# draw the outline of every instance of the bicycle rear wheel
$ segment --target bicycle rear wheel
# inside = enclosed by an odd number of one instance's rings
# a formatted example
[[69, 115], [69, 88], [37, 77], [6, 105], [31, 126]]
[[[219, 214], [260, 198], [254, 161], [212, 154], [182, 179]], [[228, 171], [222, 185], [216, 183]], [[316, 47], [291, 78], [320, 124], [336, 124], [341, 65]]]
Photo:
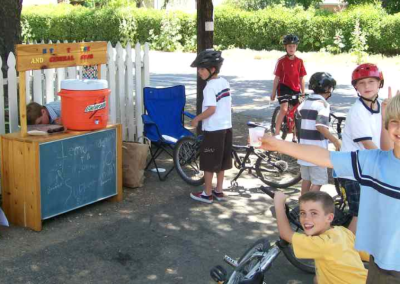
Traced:
[[[235, 269], [230, 276], [226, 284], [237, 284], [246, 277], [246, 276], [254, 267], [260, 263], [263, 257], [262, 253], [267, 253], [271, 246], [267, 238], [262, 238], [255, 242], [241, 257], [238, 262], [239, 265]], [[260, 256], [253, 257], [254, 254], [258, 254]]]
[[257, 159], [255, 166], [257, 175], [264, 183], [270, 186], [277, 188], [286, 188], [291, 186], [297, 183], [301, 180], [300, 167], [296, 159], [286, 155], [275, 152], [270, 152], [269, 156], [263, 155]]
[[[272, 116], [271, 123], [271, 131], [273, 135], [275, 133], [276, 125], [276, 121], [280, 111], [280, 106], [277, 106], [274, 111]], [[285, 139], [287, 135], [288, 129], [286, 117], [285, 116], [281, 125], [280, 135], [283, 141]]]
[[204, 184], [204, 172], [200, 170], [200, 154], [199, 150], [200, 144], [194, 137], [186, 137], [179, 139], [174, 148], [173, 156], [174, 164], [176, 168], [178, 174], [183, 180], [189, 184], [194, 186], [198, 186]]

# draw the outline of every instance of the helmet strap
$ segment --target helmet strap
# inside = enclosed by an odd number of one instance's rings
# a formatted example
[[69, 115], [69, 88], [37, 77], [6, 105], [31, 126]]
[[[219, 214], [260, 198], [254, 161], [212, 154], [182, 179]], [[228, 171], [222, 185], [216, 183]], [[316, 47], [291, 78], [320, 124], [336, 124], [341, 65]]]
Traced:
[[208, 81], [216, 74], [216, 70], [213, 72], [212, 73], [210, 68], [205, 68], [208, 70], [209, 74], [209, 75], [206, 80], [207, 81]]
[[373, 105], [377, 100], [379, 96], [379, 94], [375, 94], [377, 95], [372, 99], [367, 98], [363, 97], [357, 90], [357, 95], [362, 99], [366, 101], [371, 102], [371, 106], [370, 106], [372, 110]]

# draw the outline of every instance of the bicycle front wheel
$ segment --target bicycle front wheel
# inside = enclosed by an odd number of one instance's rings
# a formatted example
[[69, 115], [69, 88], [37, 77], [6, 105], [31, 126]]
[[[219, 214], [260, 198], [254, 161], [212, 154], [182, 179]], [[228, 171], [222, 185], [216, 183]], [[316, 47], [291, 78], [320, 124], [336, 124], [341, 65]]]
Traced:
[[[273, 134], [275, 133], [276, 125], [276, 121], [280, 112], [280, 106], [277, 106], [274, 111], [272, 116], [271, 123], [271, 133]], [[288, 128], [286, 118], [285, 116], [282, 122], [280, 130], [280, 134], [279, 134], [283, 141], [286, 137], [287, 136]]]
[[241, 257], [238, 262], [238, 266], [232, 273], [229, 278], [227, 284], [237, 284], [246, 277], [251, 270], [257, 265], [259, 265], [263, 257], [263, 253], [267, 253], [271, 246], [267, 238], [262, 238], [255, 242]]
[[186, 137], [179, 139], [174, 148], [173, 158], [176, 169], [178, 174], [183, 180], [189, 184], [194, 186], [198, 186], [204, 184], [204, 172], [200, 170], [200, 155], [199, 148], [200, 146], [196, 138], [192, 137]]
[[271, 152], [269, 156], [264, 156], [258, 158], [255, 165], [257, 176], [266, 184], [272, 187], [279, 188], [286, 188], [298, 183], [301, 179], [300, 169], [300, 165], [298, 164], [296, 159], [284, 154], [282, 154], [275, 152]]

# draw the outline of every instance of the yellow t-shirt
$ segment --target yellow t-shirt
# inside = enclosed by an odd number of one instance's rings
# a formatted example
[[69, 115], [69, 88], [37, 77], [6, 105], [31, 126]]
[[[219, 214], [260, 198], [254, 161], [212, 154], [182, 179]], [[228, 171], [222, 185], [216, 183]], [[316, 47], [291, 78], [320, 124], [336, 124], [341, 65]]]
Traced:
[[[355, 236], [351, 231], [341, 226], [336, 226], [317, 236], [308, 236], [304, 234], [297, 233], [293, 234], [292, 243], [296, 258], [315, 259], [316, 272], [318, 284], [366, 284], [367, 272], [362, 262], [360, 254], [354, 247]], [[363, 255], [363, 259], [367, 260], [369, 255]]]

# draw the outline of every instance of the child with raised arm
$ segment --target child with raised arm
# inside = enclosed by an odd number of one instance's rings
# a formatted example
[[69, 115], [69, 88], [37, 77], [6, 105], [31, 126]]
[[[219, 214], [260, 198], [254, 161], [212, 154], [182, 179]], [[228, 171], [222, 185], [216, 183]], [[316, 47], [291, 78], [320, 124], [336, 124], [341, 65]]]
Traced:
[[[304, 65], [303, 60], [295, 56], [299, 42], [300, 41], [297, 35], [289, 34], [283, 37], [283, 44], [285, 48], [286, 54], [279, 59], [276, 65], [274, 72], [275, 78], [273, 82], [273, 87], [271, 97], [271, 101], [275, 100], [277, 93], [280, 106], [280, 111], [276, 121], [275, 135], [279, 137], [281, 125], [290, 105], [288, 104], [295, 105], [298, 103], [298, 97], [300, 93], [303, 95], [305, 94], [305, 82], [304, 78], [307, 74]], [[293, 141], [295, 141], [295, 133], [293, 133]], [[290, 99], [292, 96], [296, 96], [296, 99]]]
[[330, 152], [326, 149], [316, 146], [296, 144], [279, 140], [269, 136], [264, 136], [261, 148], [265, 150], [276, 151], [322, 166], [333, 168], [339, 177], [349, 176], [358, 181], [361, 187], [361, 194], [355, 248], [360, 251], [366, 251], [371, 255], [370, 260], [367, 284], [400, 284], [400, 180], [399, 176], [400, 162], [400, 96], [399, 92], [392, 100], [389, 92], [389, 102], [384, 110], [384, 127], [391, 142], [394, 146], [393, 150], [385, 151], [379, 149], [369, 150], [359, 150], [352, 152]]
[[[334, 144], [338, 151], [340, 148], [340, 141], [329, 132], [329, 122], [330, 106], [328, 102], [336, 85], [336, 81], [329, 73], [323, 72], [316, 72], [311, 77], [309, 83], [309, 89], [314, 91], [298, 108], [301, 118], [301, 122], [299, 143], [303, 144], [320, 146], [327, 149], [328, 147], [328, 140]], [[298, 164], [300, 164], [301, 178], [302, 178], [301, 191], [302, 195], [309, 191], [315, 191], [320, 190], [321, 186], [328, 183], [328, 177], [327, 168], [323, 167], [320, 167], [302, 160], [298, 160]]]
[[[378, 99], [378, 95], [379, 89], [383, 87], [384, 83], [383, 74], [375, 64], [366, 63], [358, 66], [353, 70], [351, 82], [356, 91], [359, 98], [355, 102], [351, 107], [348, 112], [342, 138], [342, 146], [341, 151], [345, 152], [368, 149], [386, 149], [380, 138], [385, 139], [384, 135], [381, 135], [384, 130], [382, 126], [382, 116], [381, 105]], [[339, 179], [340, 184], [345, 188], [347, 200], [349, 205], [349, 211], [353, 218], [348, 228], [356, 234], [357, 218], [359, 209], [360, 191], [360, 187], [359, 183], [351, 178], [346, 176]]]
[[[202, 120], [203, 139], [200, 150], [200, 169], [204, 171], [205, 183], [205, 188], [202, 192], [192, 193], [190, 195], [192, 199], [202, 202], [208, 203], [212, 203], [214, 198], [219, 201], [224, 199], [223, 187], [224, 175], [225, 170], [232, 168], [232, 160], [231, 156], [232, 140], [231, 100], [230, 91], [230, 86], [228, 81], [218, 75], [223, 62], [221, 51], [205, 50], [198, 54], [191, 67], [196, 67], [199, 77], [207, 82], [206, 86], [203, 91], [202, 113], [195, 117], [192, 121], [192, 126], [197, 127], [198, 123]], [[212, 188], [212, 181], [214, 173], [217, 175], [217, 184], [215, 189]]]
[[293, 232], [290, 225], [285, 212], [286, 195], [281, 192], [276, 192], [274, 200], [277, 221], [279, 233], [281, 238], [292, 244], [296, 258], [315, 259], [316, 275], [313, 283], [326, 284], [365, 284], [367, 276], [367, 271], [362, 263], [362, 259], [367, 260], [369, 256], [365, 253], [360, 253], [354, 249], [354, 244], [355, 236], [351, 231], [341, 226], [332, 227], [331, 222], [333, 221], [335, 208], [333, 199], [328, 193], [317, 191], [311, 191], [306, 193], [299, 198], [300, 214], [300, 222], [304, 230], [305, 234]]

